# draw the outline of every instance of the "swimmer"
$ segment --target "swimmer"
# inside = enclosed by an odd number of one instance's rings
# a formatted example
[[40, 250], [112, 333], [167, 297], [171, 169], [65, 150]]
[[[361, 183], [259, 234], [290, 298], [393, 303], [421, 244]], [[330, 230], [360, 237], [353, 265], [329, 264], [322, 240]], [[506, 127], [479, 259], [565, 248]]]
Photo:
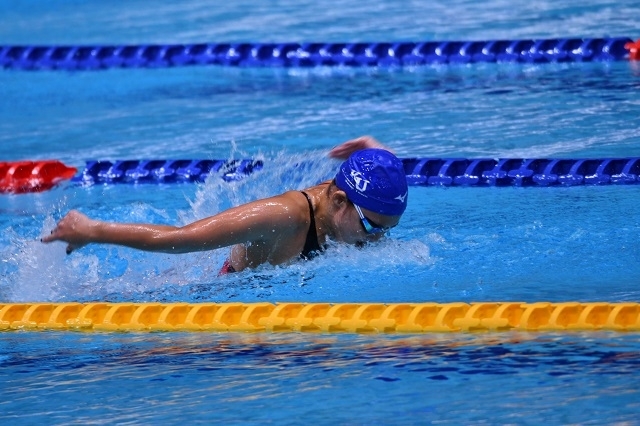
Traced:
[[62, 241], [67, 243], [67, 255], [90, 243], [113, 244], [151, 252], [181, 253], [211, 250], [232, 246], [231, 251], [221, 270], [221, 274], [240, 271], [267, 263], [274, 265], [284, 264], [298, 258], [307, 259], [324, 250], [327, 240], [359, 245], [378, 240], [390, 229], [397, 225], [407, 205], [408, 188], [402, 162], [374, 138], [365, 136], [346, 142], [332, 149], [328, 155], [333, 158], [344, 159], [334, 179], [300, 191], [289, 191], [279, 195], [241, 205], [181, 227], [150, 224], [127, 224], [94, 220], [77, 211], [70, 211], [42, 241], [46, 243]]

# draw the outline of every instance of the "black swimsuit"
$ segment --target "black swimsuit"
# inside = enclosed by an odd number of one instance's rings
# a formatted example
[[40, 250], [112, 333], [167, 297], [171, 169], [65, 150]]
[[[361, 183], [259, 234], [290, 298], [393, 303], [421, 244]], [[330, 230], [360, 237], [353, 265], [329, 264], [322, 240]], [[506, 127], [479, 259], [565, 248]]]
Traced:
[[[307, 260], [311, 259], [319, 253], [323, 251], [323, 249], [318, 242], [318, 238], [316, 230], [313, 206], [310, 197], [305, 192], [301, 191], [307, 200], [309, 206], [310, 216], [310, 225], [307, 234], [305, 244], [301, 253], [300, 254], [300, 259]], [[236, 272], [227, 258], [218, 275], [223, 275]]]
[[301, 191], [301, 192], [306, 198], [309, 206], [310, 214], [310, 225], [309, 229], [307, 233], [305, 244], [301, 253], [300, 256], [301, 259], [308, 260], [312, 258], [320, 252], [324, 251], [318, 242], [318, 238], [316, 230], [314, 212], [312, 203], [310, 198], [305, 192]]

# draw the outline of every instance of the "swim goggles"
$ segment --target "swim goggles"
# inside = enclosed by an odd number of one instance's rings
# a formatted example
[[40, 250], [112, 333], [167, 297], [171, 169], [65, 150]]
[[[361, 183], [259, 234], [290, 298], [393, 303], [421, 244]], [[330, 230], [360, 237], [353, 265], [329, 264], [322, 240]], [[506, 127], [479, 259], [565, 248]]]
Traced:
[[362, 224], [367, 234], [376, 234], [385, 233], [389, 231], [392, 227], [383, 227], [377, 224], [369, 219], [365, 217], [361, 209], [357, 204], [353, 204], [358, 214]]

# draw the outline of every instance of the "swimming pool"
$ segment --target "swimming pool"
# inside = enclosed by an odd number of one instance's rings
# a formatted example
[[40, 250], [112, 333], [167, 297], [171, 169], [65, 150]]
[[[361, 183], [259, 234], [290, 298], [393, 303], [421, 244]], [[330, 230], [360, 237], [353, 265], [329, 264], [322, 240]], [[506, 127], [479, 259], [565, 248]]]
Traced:
[[[389, 240], [364, 250], [338, 246], [318, 259], [286, 268], [269, 267], [222, 278], [216, 276], [225, 251], [175, 256], [148, 254], [109, 247], [89, 247], [67, 257], [62, 246], [43, 246], [36, 240], [72, 207], [104, 219], [184, 223], [250, 199], [312, 184], [331, 175], [337, 164], [325, 161], [325, 149], [359, 134], [372, 134], [393, 147], [401, 157], [640, 157], [638, 126], [640, 71], [631, 63], [617, 62], [580, 64], [438, 66], [407, 69], [253, 69], [209, 67], [162, 69], [116, 69], [97, 72], [0, 72], [0, 160], [55, 158], [80, 167], [88, 159], [157, 158], [261, 158], [265, 170], [236, 183], [211, 180], [202, 185], [61, 186], [47, 193], [0, 197], [1, 301], [321, 302], [638, 301], [640, 272], [638, 186], [588, 186], [568, 188], [451, 188], [411, 187], [408, 212]], [[392, 335], [185, 333], [86, 333], [13, 331], [0, 334], [0, 418], [6, 423], [176, 423], [186, 418], [201, 422], [272, 423], [482, 423], [636, 423], [639, 398], [635, 384], [639, 346], [638, 335], [601, 332]], [[363, 4], [342, 0], [329, 4], [282, 1], [263, 5], [246, 1], [216, 9], [204, 1], [165, 3], [130, 2], [125, 11], [119, 2], [101, 2], [99, 14], [81, 2], [69, 1], [38, 5], [18, 1], [1, 5], [0, 41], [6, 44], [120, 43], [230, 41], [338, 41], [460, 39], [590, 36], [638, 36], [630, 18], [637, 9], [635, 2], [594, 2], [578, 7], [563, 1], [514, 6], [503, 2], [416, 2]]]

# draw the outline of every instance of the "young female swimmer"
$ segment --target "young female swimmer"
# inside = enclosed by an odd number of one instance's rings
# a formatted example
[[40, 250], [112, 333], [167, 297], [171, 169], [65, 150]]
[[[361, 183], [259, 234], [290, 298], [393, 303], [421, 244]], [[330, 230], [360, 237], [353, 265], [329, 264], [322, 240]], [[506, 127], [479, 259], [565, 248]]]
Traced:
[[256, 267], [267, 262], [273, 265], [283, 264], [296, 258], [308, 259], [322, 250], [327, 239], [353, 244], [379, 240], [387, 230], [397, 225], [407, 205], [408, 188], [402, 162], [372, 137], [364, 136], [336, 146], [329, 154], [333, 158], [348, 158], [341, 165], [334, 179], [300, 191], [289, 191], [279, 195], [241, 205], [181, 227], [149, 224], [126, 224], [93, 220], [77, 211], [70, 211], [42, 241], [48, 243], [55, 241], [67, 242], [67, 254], [90, 243], [114, 244], [147, 251], [177, 253], [211, 250], [231, 246], [231, 251], [221, 270], [222, 274]]

